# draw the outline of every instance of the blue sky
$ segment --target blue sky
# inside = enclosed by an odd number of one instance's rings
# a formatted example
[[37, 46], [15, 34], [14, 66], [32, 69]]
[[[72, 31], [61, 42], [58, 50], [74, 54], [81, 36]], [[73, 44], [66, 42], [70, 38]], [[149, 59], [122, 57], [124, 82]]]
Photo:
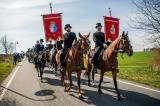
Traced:
[[82, 34], [86, 34], [90, 32], [91, 32], [90, 40], [92, 41], [92, 47], [94, 44], [92, 38], [92, 34], [95, 30], [95, 24], [100, 21], [103, 25], [103, 16], [108, 15], [109, 15], [108, 8], [110, 7], [112, 11], [112, 16], [120, 19], [120, 35], [123, 30], [128, 31], [129, 31], [129, 36], [132, 44], [135, 51], [143, 50], [144, 47], [149, 47], [148, 41], [144, 38], [145, 34], [141, 32], [130, 28], [129, 24], [133, 24], [130, 19], [131, 18], [135, 17], [136, 12], [136, 8], [133, 4], [131, 0], [11, 0], [1, 0], [0, 3], [0, 24], [1, 22], [0, 29], [0, 37], [6, 33], [8, 36], [9, 40], [14, 42], [17, 41], [20, 43], [17, 46], [17, 50], [19, 51], [23, 50], [24, 51], [33, 46], [38, 39], [43, 38], [44, 38], [44, 33], [41, 14], [51, 13], [50, 12], [49, 7], [49, 3], [52, 2], [53, 4], [53, 12], [62, 12], [63, 14], [63, 26], [68, 23], [72, 25], [72, 30], [76, 32], [76, 33], [81, 32]]

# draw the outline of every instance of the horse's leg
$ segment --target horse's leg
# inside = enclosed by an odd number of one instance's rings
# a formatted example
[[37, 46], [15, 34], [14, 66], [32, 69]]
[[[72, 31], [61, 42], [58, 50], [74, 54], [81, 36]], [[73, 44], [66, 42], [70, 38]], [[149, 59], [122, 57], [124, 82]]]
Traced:
[[80, 81], [81, 71], [80, 69], [77, 73], [77, 79], [78, 91], [78, 97], [81, 98], [82, 97], [80, 85]]
[[64, 86], [64, 83], [65, 71], [60, 72], [61, 74], [61, 84], [59, 85]]
[[90, 83], [90, 74], [92, 70], [92, 65], [89, 64], [88, 69], [88, 86], [92, 85]]
[[36, 69], [38, 74], [38, 78], [40, 76], [39, 73], [39, 66], [38, 62], [34, 63], [36, 64]]
[[[65, 85], [65, 92], [69, 92], [70, 88], [71, 90], [72, 83], [71, 74], [71, 70], [66, 71], [68, 72], [68, 75], [67, 75], [69, 82], [69, 84]], [[67, 88], [67, 89], [66, 90], [66, 88]]]
[[94, 78], [94, 73], [95, 75], [94, 67], [92, 71], [91, 69], [92, 73], [92, 81], [93, 85], [91, 86], [95, 87]]
[[58, 76], [57, 71], [57, 67], [59, 66], [55, 65], [55, 76]]
[[123, 99], [120, 94], [118, 89], [117, 82], [117, 72], [118, 71], [114, 70], [113, 69], [112, 74], [113, 79], [115, 88], [117, 94], [118, 100], [122, 100]]
[[70, 83], [70, 87], [73, 86], [71, 73], [68, 75], [68, 76]]
[[40, 74], [41, 80], [42, 82], [42, 63], [40, 63], [39, 66]]
[[102, 94], [101, 85], [101, 84], [103, 81], [104, 72], [105, 71], [101, 70], [100, 77], [100, 79], [98, 87], [98, 93]]
[[88, 86], [92, 85], [90, 83], [90, 74], [88, 74]]

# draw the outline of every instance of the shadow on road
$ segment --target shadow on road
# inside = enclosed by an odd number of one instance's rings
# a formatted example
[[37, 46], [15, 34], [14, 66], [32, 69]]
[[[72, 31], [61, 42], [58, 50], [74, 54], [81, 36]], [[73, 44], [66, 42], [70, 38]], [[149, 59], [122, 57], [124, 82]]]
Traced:
[[[43, 100], [45, 99], [36, 99], [32, 98], [20, 93], [15, 91], [8, 88], [3, 87], [5, 86], [0, 86], [1, 88], [6, 89], [11, 92], [23, 97], [30, 100], [37, 101], [50, 101], [56, 99], [56, 96], [52, 94], [55, 92], [51, 90], [44, 90], [38, 91], [34, 94], [38, 96], [46, 96], [51, 95], [52, 97], [48, 99]], [[43, 94], [44, 95], [42, 95], [42, 94]]]
[[44, 70], [44, 73], [47, 74], [53, 74], [54, 73], [53, 69], [52, 71], [48, 70]]
[[[70, 91], [71, 93], [69, 95], [82, 101], [83, 102], [87, 103], [88, 105], [105, 106], [138, 106], [159, 106], [160, 102], [160, 100], [157, 99], [150, 96], [146, 94], [141, 93], [133, 91], [119, 89], [120, 92], [124, 98], [124, 100], [120, 101], [118, 101], [116, 96], [112, 96], [116, 94], [114, 87], [114, 84], [112, 89], [112, 87], [109, 87], [103, 86], [103, 84], [108, 83], [112, 83], [107, 81], [108, 82], [103, 82], [102, 86], [102, 91], [104, 91], [104, 93], [103, 94], [99, 94], [96, 90], [95, 92], [95, 88], [91, 90], [92, 89], [82, 89], [83, 93], [83, 98], [81, 99], [78, 98], [76, 90], [77, 90], [77, 86], [73, 86], [72, 89], [74, 89]], [[45, 77], [46, 82], [43, 82], [55, 86], [60, 86], [60, 80], [51, 78]], [[87, 83], [88, 81], [84, 79], [81, 79], [81, 85], [83, 85], [87, 86]], [[77, 83], [77, 77], [72, 75], [72, 81], [75, 83]], [[97, 84], [100, 81], [96, 81]]]
[[[83, 96], [84, 96], [82, 100], [81, 98], [80, 100], [90, 105], [103, 106], [111, 105], [114, 106], [136, 106], [134, 105], [143, 106], [159, 106], [160, 104], [160, 100], [159, 100], [148, 95], [137, 92], [125, 90], [120, 89], [119, 88], [120, 92], [124, 98], [124, 100], [120, 101], [117, 100], [117, 97], [110, 94], [110, 93], [114, 93], [112, 94], [116, 95], [116, 93], [114, 87], [113, 88], [104, 86], [103, 85], [102, 83], [102, 90], [106, 92], [109, 92], [107, 93], [100, 94], [96, 91], [92, 90], [82, 89], [83, 93], [84, 91]], [[83, 79], [81, 79], [81, 84], [85, 84], [86, 85], [87, 80]], [[78, 99], [80, 99], [76, 96], [77, 91], [76, 93], [75, 91], [75, 94], [76, 95], [71, 94], [69, 95], [74, 97]], [[74, 76], [72, 77], [73, 81], [76, 81], [76, 76]], [[76, 88], [76, 87], [72, 87], [72, 89], [78, 90]]]

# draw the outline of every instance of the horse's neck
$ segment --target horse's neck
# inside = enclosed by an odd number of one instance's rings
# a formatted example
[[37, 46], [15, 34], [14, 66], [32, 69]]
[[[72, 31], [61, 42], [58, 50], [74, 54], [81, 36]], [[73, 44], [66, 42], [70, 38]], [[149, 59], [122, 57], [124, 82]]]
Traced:
[[74, 58], [78, 57], [82, 57], [81, 56], [79, 56], [83, 54], [81, 53], [79, 47], [80, 49], [80, 45], [78, 41], [76, 44], [71, 47], [71, 50], [73, 53]]
[[116, 51], [118, 51], [119, 43], [120, 38], [117, 38], [116, 40], [111, 43], [109, 47], [104, 51], [108, 53], [106, 54], [110, 57], [107, 58], [112, 59], [116, 59], [117, 57], [118, 52]]

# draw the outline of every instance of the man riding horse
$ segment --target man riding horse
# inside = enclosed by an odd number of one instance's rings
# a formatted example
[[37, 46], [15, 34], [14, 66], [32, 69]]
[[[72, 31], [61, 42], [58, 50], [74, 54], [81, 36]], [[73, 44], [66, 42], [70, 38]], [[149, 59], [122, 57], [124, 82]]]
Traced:
[[110, 45], [110, 42], [106, 42], [105, 39], [105, 34], [100, 30], [102, 30], [102, 26], [101, 23], [97, 23], [95, 28], [98, 30], [93, 34], [93, 39], [95, 43], [95, 50], [93, 58], [93, 61], [92, 61], [95, 67], [99, 66], [98, 65], [98, 61], [100, 54], [104, 48], [105, 48]]
[[71, 32], [71, 28], [73, 28], [69, 25], [71, 24], [66, 24], [64, 28], [66, 32], [64, 35], [64, 42], [63, 40], [64, 44], [64, 48], [63, 48], [61, 56], [60, 55], [61, 61], [61, 65], [64, 69], [66, 64], [65, 63], [65, 59], [67, 52], [70, 47], [72, 47], [73, 42], [75, 41], [76, 43], [77, 39], [76, 34], [73, 32]]
[[49, 51], [51, 51], [54, 45], [53, 45], [51, 40], [50, 39], [48, 46]]
[[37, 40], [37, 45], [35, 46], [36, 50], [37, 55], [38, 54], [44, 50], [44, 48], [43, 41], [44, 43], [43, 39], [40, 39], [40, 44]]

